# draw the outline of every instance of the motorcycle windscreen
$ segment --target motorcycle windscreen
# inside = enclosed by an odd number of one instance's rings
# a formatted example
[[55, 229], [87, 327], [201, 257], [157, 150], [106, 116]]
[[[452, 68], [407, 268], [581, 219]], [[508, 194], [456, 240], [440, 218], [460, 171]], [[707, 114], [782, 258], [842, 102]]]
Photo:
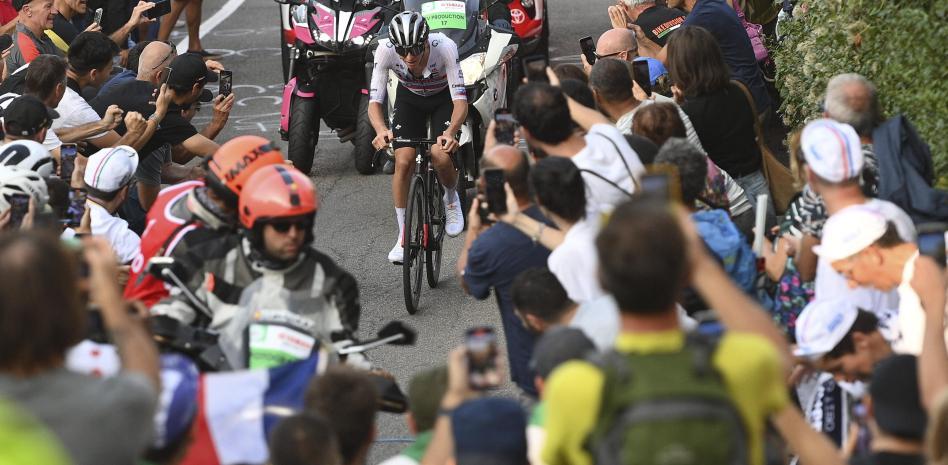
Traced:
[[478, 25], [478, 20], [480, 13], [480, 0], [404, 0], [405, 10], [420, 12], [427, 22], [432, 31], [441, 33], [449, 37], [458, 47], [460, 54], [464, 55], [465, 45], [469, 42], [473, 42]]

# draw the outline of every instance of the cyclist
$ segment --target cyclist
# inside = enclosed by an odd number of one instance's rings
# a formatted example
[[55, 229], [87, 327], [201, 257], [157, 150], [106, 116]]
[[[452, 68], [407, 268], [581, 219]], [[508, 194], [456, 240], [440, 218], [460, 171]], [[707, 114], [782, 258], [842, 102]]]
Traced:
[[[310, 178], [294, 168], [283, 164], [260, 167], [248, 180], [239, 201], [239, 234], [203, 244], [190, 253], [189, 262], [200, 264], [185, 284], [211, 311], [209, 322], [180, 291], [173, 294], [150, 309], [153, 316], [167, 316], [189, 325], [206, 326], [217, 331], [230, 327], [230, 322], [251, 318], [248, 314], [279, 303], [277, 299], [287, 294], [304, 295], [314, 301], [310, 308], [289, 310], [306, 311], [296, 316], [305, 320], [313, 333], [324, 335], [330, 342], [351, 339], [358, 327], [361, 310], [357, 283], [354, 277], [335, 263], [332, 259], [311, 247], [314, 236], [313, 225], [319, 202], [314, 184]], [[259, 308], [241, 304], [242, 298], [264, 299]], [[221, 344], [240, 345], [238, 341], [225, 340], [222, 334]]]
[[[456, 136], [467, 115], [466, 92], [456, 44], [442, 33], [430, 33], [425, 19], [417, 12], [406, 11], [394, 16], [389, 27], [389, 39], [380, 41], [375, 56], [368, 114], [377, 135], [373, 142], [376, 149], [382, 149], [398, 138], [428, 138], [428, 124], [439, 141], [431, 150], [431, 162], [445, 191], [443, 200], [446, 214], [445, 233], [455, 238], [463, 229], [464, 215], [457, 191], [457, 173], [450, 156], [458, 147]], [[396, 165], [392, 183], [392, 192], [400, 236], [387, 257], [392, 263], [400, 264], [403, 257], [402, 242], [409, 184], [415, 156], [415, 147], [408, 144], [394, 142]], [[393, 71], [399, 80], [392, 118], [392, 129], [387, 128], [383, 113], [389, 69]]]
[[142, 300], [148, 308], [169, 294], [163, 282], [146, 272], [147, 262], [154, 256], [174, 257], [177, 261], [186, 262], [188, 251], [201, 244], [233, 232], [237, 222], [238, 197], [249, 177], [261, 167], [284, 162], [282, 155], [267, 139], [257, 136], [241, 136], [224, 143], [205, 163], [205, 179], [176, 184], [161, 191], [147, 217], [147, 225], [142, 237], [139, 254], [132, 262], [129, 279], [124, 292], [126, 298], [130, 300]]

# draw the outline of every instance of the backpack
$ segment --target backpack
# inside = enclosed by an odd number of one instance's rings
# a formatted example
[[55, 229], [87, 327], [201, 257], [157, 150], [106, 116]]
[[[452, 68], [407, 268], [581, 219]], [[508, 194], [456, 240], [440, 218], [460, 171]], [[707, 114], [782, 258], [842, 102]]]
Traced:
[[879, 175], [878, 198], [892, 202], [905, 211], [916, 224], [934, 221], [945, 221], [948, 217], [948, 191], [932, 188], [935, 175], [930, 148], [920, 137], [911, 123], [902, 114], [887, 120], [873, 131], [873, 150], [877, 158]]
[[599, 418], [587, 445], [597, 465], [744, 465], [748, 463], [746, 431], [740, 415], [732, 402], [721, 377], [711, 362], [720, 339], [709, 335], [691, 333], [686, 335], [683, 349], [677, 352], [648, 354], [609, 352], [593, 356], [592, 362], [604, 372], [605, 378]]

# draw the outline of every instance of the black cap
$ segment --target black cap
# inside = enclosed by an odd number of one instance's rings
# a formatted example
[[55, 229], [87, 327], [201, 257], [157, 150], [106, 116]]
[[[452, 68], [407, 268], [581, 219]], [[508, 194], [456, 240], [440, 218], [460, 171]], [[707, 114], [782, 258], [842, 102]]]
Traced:
[[596, 351], [595, 344], [580, 329], [568, 327], [555, 327], [546, 331], [536, 342], [531, 361], [531, 367], [539, 377], [545, 380], [561, 364], [571, 360], [583, 359], [588, 355]]
[[174, 58], [169, 66], [172, 70], [171, 75], [168, 81], [169, 86], [179, 89], [190, 89], [194, 84], [212, 82], [216, 82], [218, 78], [217, 73], [209, 70], [206, 65], [202, 57], [198, 54], [189, 52], [178, 56]]
[[918, 377], [917, 361], [915, 356], [906, 354], [892, 356], [877, 364], [872, 375], [869, 388], [872, 404], [873, 416], [880, 429], [888, 434], [911, 440], [922, 440], [926, 431], [927, 417], [926, 412], [921, 404]]
[[49, 128], [59, 115], [56, 111], [47, 107], [44, 103], [34, 96], [21, 96], [14, 99], [3, 112], [4, 124], [4, 130], [6, 134], [18, 137], [27, 137], [35, 135], [44, 128]]
[[16, 11], [20, 11], [24, 5], [30, 3], [30, 0], [12, 0], [12, 4], [14, 8]]

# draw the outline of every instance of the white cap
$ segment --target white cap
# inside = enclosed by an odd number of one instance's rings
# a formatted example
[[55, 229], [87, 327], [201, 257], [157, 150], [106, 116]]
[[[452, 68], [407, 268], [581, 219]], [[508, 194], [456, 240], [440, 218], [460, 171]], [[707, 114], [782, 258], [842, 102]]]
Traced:
[[883, 236], [887, 229], [887, 220], [880, 212], [864, 205], [854, 205], [841, 210], [829, 218], [824, 225], [820, 245], [814, 246], [812, 250], [815, 254], [832, 262], [853, 256], [874, 243]]
[[842, 340], [852, 327], [858, 315], [858, 309], [853, 303], [844, 298], [838, 298], [812, 302], [805, 307], [796, 320], [795, 332], [797, 347], [794, 351], [794, 355], [815, 360], [829, 352]]
[[138, 165], [138, 154], [132, 147], [124, 146], [103, 149], [89, 157], [84, 176], [84, 181], [88, 186], [103, 192], [115, 192], [129, 183], [134, 175]]
[[859, 136], [850, 125], [837, 122], [830, 119], [819, 119], [806, 125], [801, 136], [801, 147], [807, 164], [813, 172], [821, 178], [831, 182], [836, 183], [856, 178], [860, 175], [864, 162]]

